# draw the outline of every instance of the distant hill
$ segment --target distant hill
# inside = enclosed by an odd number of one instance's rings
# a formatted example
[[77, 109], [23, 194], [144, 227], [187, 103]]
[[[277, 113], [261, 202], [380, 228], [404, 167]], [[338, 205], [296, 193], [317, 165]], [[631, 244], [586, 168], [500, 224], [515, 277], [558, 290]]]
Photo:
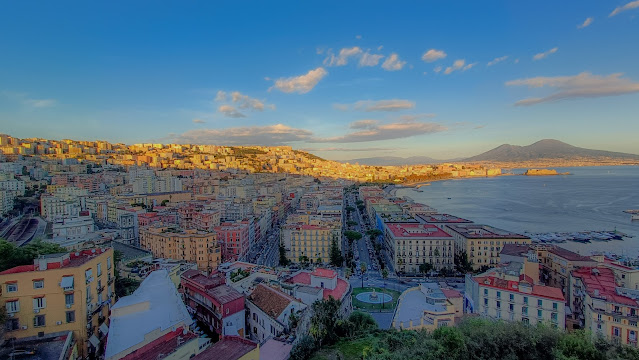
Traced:
[[388, 156], [384, 156], [380, 157], [360, 158], [359, 159], [345, 160], [339, 162], [352, 164], [359, 163], [360, 165], [379, 166], [395, 166], [408, 165], [431, 164], [435, 164], [445, 162], [442, 160], [438, 160], [425, 156], [415, 156], [404, 158], [400, 157]]
[[582, 148], [573, 146], [554, 139], [544, 139], [527, 146], [521, 146], [506, 144], [501, 145], [496, 148], [475, 156], [463, 160], [466, 161], [482, 161], [505, 162], [515, 162], [536, 160], [543, 159], [562, 159], [585, 158], [613, 158], [639, 160], [639, 155]]

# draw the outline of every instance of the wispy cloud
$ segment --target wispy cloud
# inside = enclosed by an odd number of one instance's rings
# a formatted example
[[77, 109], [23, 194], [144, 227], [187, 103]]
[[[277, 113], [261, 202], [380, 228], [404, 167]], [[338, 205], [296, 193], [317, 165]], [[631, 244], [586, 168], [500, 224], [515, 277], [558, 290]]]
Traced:
[[577, 25], [577, 28], [580, 29], [587, 27], [593, 23], [594, 19], [593, 17], [589, 17], [581, 24]]
[[200, 124], [204, 124], [205, 122], [204, 120], [197, 118], [196, 118], [192, 120], [193, 123]]
[[388, 71], [396, 71], [400, 70], [405, 66], [406, 62], [407, 61], [401, 61], [398, 54], [394, 53], [393, 53], [382, 63], [382, 68]]
[[321, 79], [325, 77], [328, 73], [324, 68], [318, 66], [318, 68], [311, 70], [306, 74], [294, 77], [276, 79], [274, 86], [269, 89], [275, 88], [285, 93], [297, 93], [302, 94], [307, 93], [313, 89], [318, 84]]
[[459, 70], [464, 71], [468, 70], [477, 65], [477, 63], [473, 63], [467, 64], [466, 63], [464, 59], [459, 59], [454, 61], [453, 65], [448, 67], [444, 70], [444, 74], [448, 75], [455, 71]]
[[385, 148], [377, 147], [355, 148], [333, 147], [327, 147], [325, 148], [303, 148], [300, 150], [309, 152], [318, 151], [325, 151], [354, 152], [359, 152], [380, 151], [394, 151], [399, 148]]
[[361, 57], [358, 65], [361, 67], [371, 67], [376, 66], [378, 65], [380, 60], [384, 57], [384, 55], [378, 54], [372, 54], [368, 51], [364, 53], [363, 53]]
[[174, 143], [187, 144], [205, 144], [228, 145], [258, 145], [271, 146], [287, 144], [287, 143], [307, 140], [312, 136], [312, 132], [307, 130], [294, 128], [281, 124], [265, 126], [256, 126], [238, 127], [222, 129], [205, 129], [191, 130], [181, 134], [175, 134], [169, 135], [168, 139]]
[[505, 60], [508, 59], [509, 56], [500, 56], [502, 57], [498, 57], [487, 63], [487, 66], [491, 66], [496, 65], [496, 64]]
[[633, 9], [638, 8], [639, 8], [639, 0], [635, 1], [633, 1], [626, 4], [622, 6], [615, 8], [609, 15], [609, 17], [612, 17], [622, 12]]
[[365, 111], [369, 112], [378, 111], [397, 111], [402, 110], [411, 109], [415, 107], [415, 102], [407, 100], [399, 99], [390, 99], [388, 100], [364, 100], [358, 101], [352, 104], [334, 104], [333, 107], [339, 110], [345, 111], [352, 110]]
[[227, 101], [227, 94], [225, 91], [219, 90], [217, 93], [215, 98], [214, 101], [219, 102], [223, 102]]
[[338, 55], [333, 54], [329, 49], [328, 55], [323, 62], [325, 66], [343, 66], [348, 64], [349, 58], [357, 56], [363, 53], [362, 52], [361, 48], [357, 46], [349, 48], [343, 48], [340, 50]]
[[433, 62], [437, 60], [446, 58], [447, 55], [443, 50], [431, 49], [427, 51], [422, 55], [422, 60], [426, 62]]
[[242, 118], [247, 116], [240, 112], [236, 109], [236, 108], [230, 105], [223, 105], [219, 106], [218, 111], [228, 117], [235, 118]]
[[53, 99], [41, 99], [31, 98], [28, 93], [21, 92], [7, 91], [1, 91], [0, 94], [1, 95], [11, 100], [32, 108], [42, 108], [51, 107], [57, 105], [57, 100]]
[[525, 106], [568, 99], [585, 98], [590, 98], [619, 95], [639, 92], [639, 82], [634, 82], [628, 79], [620, 78], [623, 74], [617, 73], [606, 76], [593, 75], [587, 71], [574, 76], [538, 77], [523, 79], [512, 80], [505, 83], [506, 86], [526, 86], [530, 88], [538, 88], [547, 87], [559, 89], [555, 93], [545, 97], [524, 99], [516, 102], [515, 105], [520, 106]]
[[537, 61], [545, 58], [552, 54], [556, 53], [558, 50], [557, 46], [553, 48], [544, 52], [536, 54], [533, 56], [533, 60]]
[[433, 70], [434, 72], [438, 74], [439, 73], [443, 70], [443, 67], [441, 66], [436, 66]]
[[365, 129], [377, 126], [380, 122], [379, 120], [373, 120], [367, 119], [365, 120], [360, 120], [353, 122], [349, 125], [349, 128], [354, 129]]
[[406, 138], [421, 135], [440, 132], [447, 130], [445, 126], [435, 123], [397, 121], [392, 123], [384, 124], [369, 122], [367, 123], [355, 122], [351, 124], [351, 128], [361, 129], [359, 130], [342, 136], [323, 138], [312, 138], [307, 142], [326, 143], [349, 143], [388, 140]]

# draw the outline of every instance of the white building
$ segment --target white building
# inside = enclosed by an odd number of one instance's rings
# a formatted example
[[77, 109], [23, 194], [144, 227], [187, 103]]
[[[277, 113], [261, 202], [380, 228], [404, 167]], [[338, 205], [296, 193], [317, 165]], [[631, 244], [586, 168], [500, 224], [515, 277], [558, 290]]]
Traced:
[[495, 268], [477, 276], [466, 275], [466, 285], [464, 303], [464, 313], [475, 313], [485, 317], [514, 321], [520, 321], [531, 324], [546, 323], [561, 329], [565, 329], [565, 300], [561, 289], [537, 284], [528, 276], [519, 273], [519, 269], [514, 269], [521, 263], [510, 263], [514, 267]]
[[248, 297], [246, 302], [248, 310], [248, 323], [249, 327], [248, 332], [253, 340], [261, 342], [271, 337], [277, 337], [289, 329], [292, 314], [300, 320], [302, 313], [308, 306], [290, 296], [266, 285], [259, 284]]
[[95, 231], [95, 226], [93, 218], [89, 216], [80, 216], [76, 217], [59, 218], [55, 220], [52, 225], [53, 238], [75, 239], [82, 238]]

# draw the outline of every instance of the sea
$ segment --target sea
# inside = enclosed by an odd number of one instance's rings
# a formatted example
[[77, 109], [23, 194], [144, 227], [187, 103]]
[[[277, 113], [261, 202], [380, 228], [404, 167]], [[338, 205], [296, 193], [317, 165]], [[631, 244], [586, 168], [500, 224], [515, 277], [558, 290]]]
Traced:
[[560, 173], [567, 172], [571, 175], [543, 176], [522, 176], [526, 169], [513, 169], [509, 171], [516, 175], [484, 178], [471, 178], [436, 181], [417, 190], [412, 188], [398, 188], [395, 195], [411, 197], [415, 202], [426, 204], [437, 209], [441, 213], [447, 213], [476, 222], [519, 233], [579, 232], [584, 231], [609, 231], [616, 230], [631, 236], [622, 240], [598, 241], [583, 243], [568, 241], [557, 245], [584, 255], [595, 253], [610, 253], [633, 258], [639, 257], [639, 220], [631, 221], [631, 215], [622, 211], [632, 209], [639, 209], [639, 166], [609, 166], [605, 167], [576, 167], [554, 168]]

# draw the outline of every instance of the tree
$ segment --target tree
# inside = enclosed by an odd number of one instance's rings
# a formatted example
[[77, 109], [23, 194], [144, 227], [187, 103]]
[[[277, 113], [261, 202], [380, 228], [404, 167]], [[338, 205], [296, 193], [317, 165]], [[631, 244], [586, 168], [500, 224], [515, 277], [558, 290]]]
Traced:
[[161, 202], [161, 206], [166, 206], [167, 203], [168, 205], [169, 201], [170, 200], [166, 199]]
[[318, 257], [316, 260], [316, 264], [322, 264], [323, 261], [321, 257]]
[[344, 234], [349, 242], [349, 246], [353, 247], [352, 246], [352, 243], [357, 240], [359, 240], [362, 238], [362, 234], [358, 232], [350, 230], [348, 230], [344, 232]]
[[375, 240], [378, 236], [382, 235], [384, 233], [382, 231], [376, 228], [375, 229], [371, 229], [367, 231], [367, 236], [368, 234], [371, 240]]
[[312, 308], [313, 317], [311, 317], [309, 333], [315, 340], [319, 347], [323, 345], [331, 345], [338, 339], [335, 329], [335, 325], [338, 319], [338, 316], [340, 305], [339, 301], [330, 296], [328, 300], [319, 300], [313, 303]]
[[382, 270], [382, 276], [384, 280], [384, 285], [389, 275], [389, 271], [385, 268], [383, 269]]
[[355, 209], [354, 207], [349, 205], [350, 206], [346, 206], [345, 209], [347, 213], [350, 213], [356, 210]]
[[433, 269], [433, 268], [432, 264], [425, 262], [419, 265], [419, 271], [424, 274], [424, 276]]
[[331, 241], [330, 254], [330, 261], [331, 265], [338, 267], [342, 266], [343, 262], [343, 257], [337, 243], [337, 240], [334, 236]]
[[304, 255], [300, 255], [298, 259], [300, 263], [304, 266], [305, 266], [309, 263], [309, 259], [308, 257]]
[[42, 255], [61, 253], [68, 253], [69, 251], [57, 244], [42, 241], [41, 239], [34, 240], [25, 246], [19, 248], [3, 239], [0, 239], [0, 271], [3, 271], [12, 268], [16, 266], [33, 264], [33, 260]]
[[468, 260], [467, 251], [463, 251], [454, 255], [454, 261], [456, 270], [461, 273], [465, 274], [473, 271], [473, 267], [472, 263]]
[[365, 262], [361, 262], [360, 265], [360, 270], [362, 275], [361, 276], [362, 281], [362, 285], [361, 287], [363, 288], [364, 273], [365, 274], [367, 270], [367, 264]]
[[350, 220], [345, 223], [349, 226], [354, 226], [358, 224], [356, 221], [355, 221]]
[[289, 261], [286, 256], [286, 251], [284, 246], [282, 245], [284, 244], [280, 244], [279, 247], [279, 264], [282, 266], [287, 266], [289, 263]]

